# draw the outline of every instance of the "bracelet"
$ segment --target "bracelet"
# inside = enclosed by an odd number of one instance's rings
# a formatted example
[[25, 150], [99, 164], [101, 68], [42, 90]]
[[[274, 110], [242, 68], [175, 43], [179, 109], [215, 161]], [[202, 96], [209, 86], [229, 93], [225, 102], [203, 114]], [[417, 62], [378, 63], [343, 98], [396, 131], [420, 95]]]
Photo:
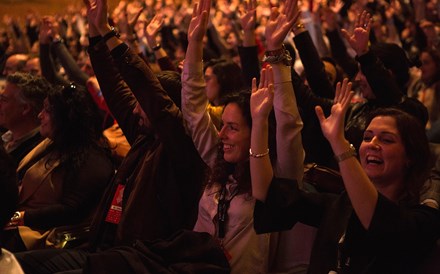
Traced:
[[153, 51], [157, 51], [162, 48], [161, 44], [160, 43], [155, 46], [153, 47], [152, 48]]
[[265, 156], [269, 154], [269, 149], [266, 149], [268, 150], [264, 153], [258, 154], [254, 154], [251, 149], [250, 147], [249, 152], [249, 156], [255, 158], [260, 158]]
[[334, 157], [338, 163], [343, 161], [349, 158], [354, 157], [358, 154], [357, 153], [355, 148], [352, 143], [351, 145], [350, 143], [349, 150], [345, 152], [338, 155], [335, 155]]
[[[266, 51], [265, 55], [262, 61], [267, 63], [272, 64], [282, 63], [287, 66], [292, 66], [293, 62], [293, 60], [291, 56], [290, 55], [289, 51], [285, 49], [284, 44], [283, 47], [281, 50], [272, 51], [268, 52]], [[276, 52], [279, 53], [276, 55], [272, 55]]]
[[116, 28], [112, 26], [110, 31], [107, 33], [102, 37], [102, 41], [105, 43], [106, 42], [113, 37], [115, 37], [119, 38], [120, 36], [119, 32], [117, 32]]
[[277, 56], [282, 55], [285, 51], [286, 50], [284, 44], [283, 44], [281, 48], [276, 50], [270, 51], [265, 51], [265, 56]]

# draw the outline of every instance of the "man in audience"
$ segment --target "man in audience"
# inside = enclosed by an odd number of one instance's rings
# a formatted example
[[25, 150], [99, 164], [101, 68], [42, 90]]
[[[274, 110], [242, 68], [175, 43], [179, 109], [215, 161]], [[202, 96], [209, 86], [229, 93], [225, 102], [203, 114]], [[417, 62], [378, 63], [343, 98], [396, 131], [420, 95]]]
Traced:
[[6, 151], [13, 159], [17, 166], [23, 157], [41, 141], [41, 136], [39, 132], [39, 127], [40, 123], [38, 117], [39, 112], [42, 110], [43, 104], [49, 85], [47, 81], [40, 77], [34, 76], [24, 73], [15, 73], [8, 76], [6, 80], [6, 85], [4, 90], [0, 92], [0, 126], [8, 130], [2, 136], [3, 145]]
[[7, 76], [16, 72], [23, 72], [29, 57], [27, 54], [14, 54], [10, 56], [9, 56], [6, 61], [3, 72], [3, 76]]

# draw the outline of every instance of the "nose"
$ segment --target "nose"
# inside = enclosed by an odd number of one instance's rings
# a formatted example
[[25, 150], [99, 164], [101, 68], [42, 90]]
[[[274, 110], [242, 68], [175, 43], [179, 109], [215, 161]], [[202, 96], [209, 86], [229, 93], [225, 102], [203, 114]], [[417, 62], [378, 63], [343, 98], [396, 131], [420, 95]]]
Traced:
[[372, 149], [379, 150], [380, 150], [381, 146], [380, 148], [380, 143], [378, 138], [375, 136], [374, 136], [371, 141], [370, 144]]
[[43, 116], [43, 111], [39, 112], [37, 116], [38, 118], [38, 119], [42, 120]]
[[225, 139], [226, 135], [226, 126], [223, 126], [219, 132], [218, 135], [221, 140]]

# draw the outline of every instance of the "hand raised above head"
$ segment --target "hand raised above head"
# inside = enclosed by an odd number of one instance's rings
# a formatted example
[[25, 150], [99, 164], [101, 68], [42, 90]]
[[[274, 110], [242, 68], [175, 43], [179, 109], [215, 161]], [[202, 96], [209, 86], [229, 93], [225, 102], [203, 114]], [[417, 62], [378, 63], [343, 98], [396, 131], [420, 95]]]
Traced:
[[208, 20], [210, 12], [211, 0], [200, 0], [200, 2], [195, 4], [194, 7], [192, 17], [188, 29], [188, 42], [193, 41], [200, 42], [202, 41], [207, 29]]
[[243, 4], [243, 8], [239, 10], [241, 27], [242, 27], [243, 31], [254, 31], [255, 29], [256, 23], [256, 10], [257, 4], [256, 0], [245, 0]]
[[106, 33], [110, 28], [108, 21], [108, 7], [107, 0], [83, 0], [87, 8], [87, 15], [89, 24], [94, 26], [101, 34], [102, 35]]
[[284, 40], [288, 33], [292, 28], [294, 24], [298, 18], [300, 14], [298, 9], [297, 0], [287, 0], [283, 9], [279, 10], [277, 7], [272, 8], [270, 17], [267, 23], [266, 28], [265, 34], [267, 42], [267, 50], [270, 51], [276, 50], [281, 48]]
[[368, 50], [369, 35], [371, 30], [372, 20], [371, 16], [368, 12], [364, 10], [358, 17], [355, 24], [354, 28], [353, 33], [349, 34], [347, 30], [343, 29], [341, 31], [344, 37], [350, 45], [356, 52], [358, 56], [365, 54]]
[[354, 94], [352, 90], [352, 84], [346, 77], [342, 83], [340, 82], [337, 83], [335, 95], [332, 108], [331, 109], [331, 114], [326, 118], [323, 112], [323, 109], [319, 106], [315, 106], [315, 111], [321, 126], [322, 131], [327, 140], [331, 143], [339, 138], [344, 138], [344, 121], [345, 115], [350, 104], [352, 98]]
[[267, 119], [271, 110], [273, 106], [274, 88], [274, 79], [272, 67], [270, 65], [261, 70], [260, 77], [260, 82], [257, 88], [256, 78], [253, 78], [252, 83], [252, 92], [250, 101], [251, 115], [253, 120], [260, 119]]

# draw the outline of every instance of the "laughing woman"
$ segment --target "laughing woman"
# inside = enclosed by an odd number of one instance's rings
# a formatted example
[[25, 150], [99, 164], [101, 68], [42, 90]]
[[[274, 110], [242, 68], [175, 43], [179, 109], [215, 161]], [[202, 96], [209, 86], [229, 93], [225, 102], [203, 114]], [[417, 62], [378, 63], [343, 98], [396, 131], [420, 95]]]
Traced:
[[46, 138], [30, 152], [21, 162], [17, 170], [17, 174], [20, 192], [17, 211], [6, 228], [9, 236], [5, 240], [4, 246], [13, 251], [19, 251], [42, 248], [53, 245], [53, 242], [46, 241], [52, 229], [61, 226], [80, 224], [88, 220], [114, 171], [107, 143], [102, 135], [100, 119], [95, 105], [84, 89], [71, 84], [66, 87], [51, 90], [45, 100], [43, 109], [39, 115], [41, 124], [40, 131], [41, 135]]
[[[338, 84], [330, 117], [325, 118], [321, 108], [317, 107], [316, 111], [324, 134], [329, 141], [336, 156], [346, 189], [345, 193], [339, 195], [303, 192], [297, 188], [289, 188], [293, 181], [279, 178], [272, 178], [272, 172], [263, 161], [252, 160], [251, 169], [253, 194], [258, 200], [255, 210], [255, 228], [258, 233], [288, 229], [298, 221], [318, 227], [318, 233], [315, 241], [308, 273], [415, 273], [418, 266], [434, 245], [440, 231], [440, 214], [438, 210], [419, 204], [418, 194], [429, 167], [429, 149], [422, 125], [414, 117], [395, 109], [380, 109], [371, 114], [359, 152], [359, 162], [354, 149], [344, 137], [343, 126], [344, 116], [352, 96], [351, 85], [345, 79], [343, 84]], [[264, 148], [260, 139], [267, 135], [267, 131], [258, 129], [254, 122], [252, 132], [251, 149], [257, 151]], [[268, 178], [257, 181], [253, 178], [258, 174], [258, 178]]]

